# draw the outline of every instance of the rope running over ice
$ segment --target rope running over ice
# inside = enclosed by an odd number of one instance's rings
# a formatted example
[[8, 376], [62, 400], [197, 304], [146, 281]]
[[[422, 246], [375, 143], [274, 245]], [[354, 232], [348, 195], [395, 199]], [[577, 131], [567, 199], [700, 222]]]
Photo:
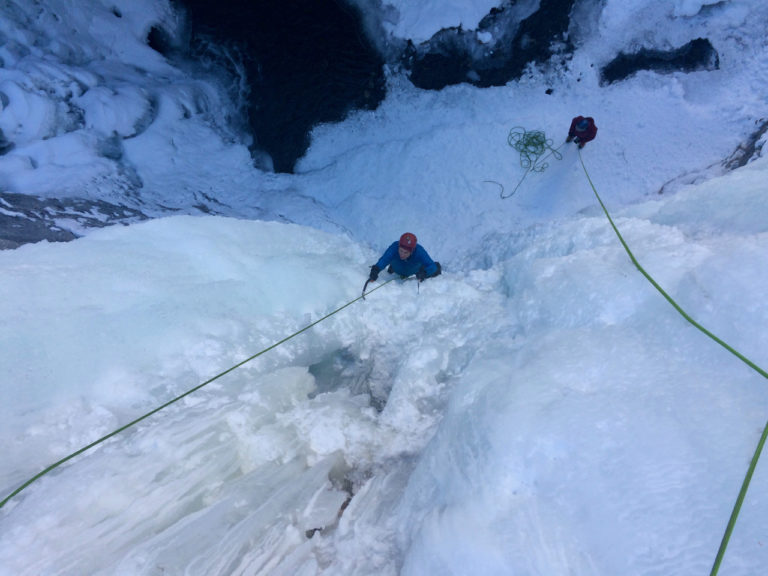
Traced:
[[[586, 168], [579, 149], [579, 157], [583, 170], [592, 189], [610, 224], [632, 262], [640, 272], [678, 312], [687, 321], [711, 339], [720, 345], [762, 376], [768, 379], [768, 373], [690, 317], [661, 287], [643, 268], [636, 259], [619, 231], [597, 191]], [[768, 423], [766, 423], [752, 458], [730, 517], [711, 571], [710, 576], [716, 576], [718, 571], [748, 489], [758, 461], [768, 437]]]
[[33, 483], [68, 461], [85, 452], [144, 420], [229, 373], [306, 331], [361, 299], [365, 296], [394, 280], [390, 279], [366, 292], [312, 323], [240, 362], [213, 377], [143, 415], [54, 463], [26, 481], [7, 496], [0, 503], [0, 510], [13, 498]]

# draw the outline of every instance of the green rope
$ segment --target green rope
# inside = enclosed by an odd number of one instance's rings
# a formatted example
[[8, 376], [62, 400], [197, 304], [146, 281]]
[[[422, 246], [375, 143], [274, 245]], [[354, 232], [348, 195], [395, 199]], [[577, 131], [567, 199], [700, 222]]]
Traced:
[[[642, 267], [638, 262], [620, 233], [598, 193], [585, 166], [580, 149], [579, 156], [585, 175], [610, 224], [633, 263], [640, 272], [681, 315], [687, 321], [707, 336], [738, 358], [744, 363], [765, 378], [768, 378], [768, 373], [691, 318], [661, 287]], [[754, 453], [731, 515], [711, 572], [711, 576], [716, 576], [749, 486], [754, 471], [761, 454], [768, 435], [768, 424], [767, 422]]]
[[720, 545], [710, 576], [716, 576], [725, 553], [729, 541], [748, 489], [755, 469], [768, 436], [768, 424], [767, 422], [752, 458], [746, 475], [743, 482]]
[[505, 196], [503, 186], [499, 196], [503, 199], [511, 197], [518, 189], [529, 172], [544, 172], [550, 165], [545, 161], [550, 155], [559, 160], [563, 158], [558, 149], [552, 148], [552, 139], [547, 139], [543, 131], [527, 131], [521, 127], [513, 127], [508, 134], [508, 144], [520, 154], [520, 166], [526, 170], [523, 176], [510, 194]]
[[364, 297], [394, 280], [394, 278], [382, 283], [312, 323], [231, 367], [211, 378], [134, 420], [72, 453], [51, 465], [26, 481], [0, 502], [0, 510], [9, 501], [33, 483], [68, 461], [83, 453], [144, 420], [229, 373], [260, 356], [308, 330], [323, 321], [351, 305]]

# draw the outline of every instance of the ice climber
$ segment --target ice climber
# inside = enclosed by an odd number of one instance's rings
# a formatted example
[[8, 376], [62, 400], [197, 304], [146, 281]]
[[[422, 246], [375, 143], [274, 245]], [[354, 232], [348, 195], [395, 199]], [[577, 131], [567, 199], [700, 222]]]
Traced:
[[399, 240], [392, 243], [387, 249], [376, 264], [370, 268], [369, 282], [376, 281], [380, 272], [387, 267], [390, 274], [395, 273], [404, 278], [415, 274], [416, 278], [421, 282], [428, 278], [440, 275], [442, 270], [439, 262], [434, 262], [425, 249], [417, 243], [417, 237], [411, 233], [404, 233]]

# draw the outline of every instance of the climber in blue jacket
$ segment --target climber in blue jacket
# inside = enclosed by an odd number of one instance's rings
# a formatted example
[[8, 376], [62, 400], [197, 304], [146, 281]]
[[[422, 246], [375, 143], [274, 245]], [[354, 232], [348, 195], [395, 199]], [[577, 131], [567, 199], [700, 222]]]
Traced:
[[399, 240], [392, 243], [387, 249], [376, 264], [371, 267], [370, 271], [369, 282], [376, 281], [380, 272], [389, 265], [388, 273], [395, 273], [404, 278], [415, 274], [420, 283], [428, 278], [437, 276], [441, 274], [441, 264], [433, 260], [422, 246], [417, 244], [417, 237], [411, 233], [404, 233]]

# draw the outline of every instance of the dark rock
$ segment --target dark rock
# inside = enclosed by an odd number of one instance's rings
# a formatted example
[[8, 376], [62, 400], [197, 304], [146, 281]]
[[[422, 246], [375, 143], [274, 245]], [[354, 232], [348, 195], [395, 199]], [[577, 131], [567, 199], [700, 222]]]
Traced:
[[601, 79], [603, 84], [608, 84], [625, 79], [641, 70], [647, 70], [662, 73], [671, 73], [677, 71], [689, 72], [703, 70], [719, 70], [719, 55], [708, 39], [698, 38], [678, 48], [666, 51], [647, 49], [643, 49], [631, 54], [621, 53], [607, 65], [601, 69]]
[[[410, 80], [415, 86], [425, 89], [439, 90], [446, 86], [464, 82], [480, 87], [501, 86], [520, 78], [529, 64], [546, 62], [555, 54], [566, 56], [573, 52], [573, 45], [566, 39], [574, 0], [542, 0], [537, 11], [519, 22], [510, 17], [512, 2], [501, 8], [492, 10], [479, 24], [477, 30], [464, 31], [461, 27], [443, 30], [427, 42], [413, 48], [404, 55], [403, 66], [410, 71]], [[492, 44], [485, 46], [477, 39], [478, 32], [489, 32], [494, 39]]]
[[430, 90], [439, 90], [447, 86], [469, 81], [469, 74], [471, 69], [472, 61], [466, 52], [457, 46], [443, 48], [440, 52], [429, 52], [419, 57], [415, 62], [411, 70], [410, 79], [413, 84], [420, 88]]
[[763, 118], [755, 122], [756, 128], [744, 143], [740, 144], [734, 152], [723, 163], [726, 169], [731, 170], [744, 166], [744, 165], [762, 155], [762, 142], [763, 138], [768, 132], [768, 119]]
[[0, 249], [11, 249], [27, 243], [32, 243], [46, 240], [52, 242], [63, 242], [72, 240], [78, 237], [76, 233], [66, 227], [66, 222], [71, 222], [73, 228], [102, 227], [118, 223], [125, 224], [148, 219], [145, 215], [134, 209], [109, 203], [104, 201], [78, 198], [44, 198], [16, 193], [0, 192]]

